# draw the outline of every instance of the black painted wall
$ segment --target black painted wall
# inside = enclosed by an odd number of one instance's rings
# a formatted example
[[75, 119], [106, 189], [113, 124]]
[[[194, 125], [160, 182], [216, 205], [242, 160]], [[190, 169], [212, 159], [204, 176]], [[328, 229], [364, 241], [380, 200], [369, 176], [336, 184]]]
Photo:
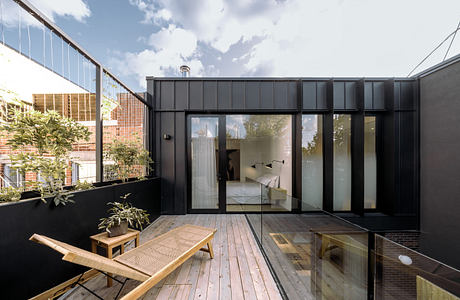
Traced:
[[[378, 200], [379, 210], [393, 216], [407, 217], [412, 221], [404, 223], [404, 229], [412, 229], [416, 228], [417, 199], [418, 180], [415, 171], [417, 163], [417, 84], [415, 80], [409, 79], [374, 78], [339, 78], [335, 79], [321, 78], [161, 78], [147, 77], [148, 96], [154, 104], [155, 116], [155, 146], [156, 176], [161, 177], [162, 205], [162, 214], [187, 214], [187, 160], [186, 121], [189, 114], [276, 113], [293, 114], [297, 131], [294, 135], [297, 154], [301, 152], [301, 113], [324, 114], [324, 138], [325, 173], [324, 184], [325, 209], [332, 208], [332, 164], [333, 144], [325, 141], [332, 140], [332, 114], [337, 113], [346, 113], [352, 115], [355, 132], [361, 131], [363, 115], [372, 114], [379, 116], [381, 132], [380, 148]], [[296, 155], [298, 166], [295, 170], [294, 197], [301, 195], [301, 156]], [[354, 179], [353, 190], [357, 192], [362, 189], [362, 172], [357, 171], [352, 174]], [[362, 136], [356, 134], [352, 139], [357, 154], [362, 153]], [[363, 198], [355, 196], [353, 205], [355, 214], [364, 214], [358, 203]], [[352, 163], [356, 170], [363, 167], [358, 154]], [[164, 133], [172, 136], [170, 140], [162, 139]]]
[[424, 77], [420, 78], [420, 187], [421, 201], [420, 205], [421, 243], [421, 251], [454, 267], [460, 268], [460, 161], [460, 63], [457, 62]]
[[62, 255], [47, 247], [28, 240], [34, 233], [42, 234], [87, 250], [91, 251], [89, 236], [101, 232], [97, 228], [100, 218], [107, 216], [107, 203], [119, 200], [121, 195], [131, 193], [128, 201], [137, 207], [145, 209], [149, 212], [152, 221], [159, 216], [159, 178], [155, 178], [146, 180], [105, 186], [85, 191], [76, 192], [73, 199], [76, 203], [55, 207], [51, 204], [51, 199], [46, 205], [39, 199], [23, 201], [0, 206], [0, 216], [2, 231], [0, 235], [0, 264], [2, 272], [0, 272], [0, 299], [27, 299], [47, 290], [69, 279], [86, 270], [87, 269], [61, 260]]

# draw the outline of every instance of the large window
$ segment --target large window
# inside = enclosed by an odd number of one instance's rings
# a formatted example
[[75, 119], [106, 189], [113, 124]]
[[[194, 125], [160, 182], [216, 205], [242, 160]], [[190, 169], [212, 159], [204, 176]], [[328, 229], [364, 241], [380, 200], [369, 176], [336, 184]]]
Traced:
[[347, 211], [351, 209], [351, 174], [352, 176], [351, 167], [351, 116], [343, 114], [334, 114], [333, 126], [334, 160], [333, 162], [334, 166], [333, 180], [334, 184], [333, 191], [334, 196], [333, 199], [333, 209], [336, 211]]
[[322, 115], [303, 115], [302, 118], [302, 210], [306, 211], [311, 210], [322, 209], [323, 193], [323, 162]]
[[292, 117], [288, 115], [227, 115], [226, 120], [226, 142], [227, 172], [226, 193], [227, 211], [258, 211], [262, 210], [275, 211], [290, 211], [292, 207], [292, 160]]
[[364, 209], [376, 209], [376, 196], [377, 174], [376, 149], [376, 116], [366, 116], [364, 120], [365, 120], [364, 131]]

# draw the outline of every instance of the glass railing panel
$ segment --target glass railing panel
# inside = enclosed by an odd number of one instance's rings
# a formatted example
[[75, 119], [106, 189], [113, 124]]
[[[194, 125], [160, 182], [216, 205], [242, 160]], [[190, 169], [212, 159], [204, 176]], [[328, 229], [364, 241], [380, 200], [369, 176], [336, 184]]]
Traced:
[[460, 271], [392, 241], [380, 235], [375, 235], [375, 250], [373, 251], [375, 258], [375, 299], [458, 299], [460, 296]]
[[[37, 111], [45, 114], [51, 111], [55, 111], [61, 116], [72, 119], [87, 128], [91, 134], [88, 140], [81, 139], [73, 145], [69, 157], [65, 158], [65, 172], [59, 173], [59, 178], [48, 173], [49, 168], [43, 167], [38, 170], [23, 172], [13, 167], [11, 156], [19, 153], [6, 144], [9, 138], [9, 134], [1, 134], [0, 141], [0, 186], [11, 186], [29, 189], [35, 189], [41, 185], [50, 185], [50, 177], [54, 176], [53, 181], [61, 182], [65, 185], [74, 185], [78, 180], [92, 182], [96, 180], [95, 123], [96, 110], [95, 99], [95, 88], [96, 66], [85, 57], [81, 52], [64, 41], [56, 32], [51, 30], [15, 2], [11, 0], [0, 0], [0, 9], [0, 122], [10, 122], [15, 110], [23, 111]], [[21, 152], [30, 155], [37, 155], [37, 149], [33, 147], [23, 147]], [[50, 161], [54, 157], [49, 150], [42, 156]]]
[[254, 231], [256, 238], [260, 244], [286, 296], [290, 299], [367, 299], [368, 261], [368, 232], [357, 226], [320, 210], [314, 213], [302, 214], [283, 213], [279, 208], [286, 204], [293, 208], [300, 208], [301, 200], [288, 195], [284, 197], [273, 197], [269, 187], [262, 186], [261, 206], [262, 210], [260, 214], [247, 214], [247, 218]]
[[119, 179], [126, 180], [133, 177], [142, 177], [147, 175], [148, 155], [146, 142], [148, 110], [145, 104], [137, 99], [135, 95], [126, 89], [108, 73], [104, 72], [103, 76], [102, 113], [103, 135], [103, 147], [104, 155], [103, 159], [104, 175], [104, 180], [106, 181]]
[[367, 299], [368, 277], [368, 235], [366, 232], [354, 231], [336, 231], [319, 231], [312, 234], [313, 241], [311, 258], [312, 256], [311, 292], [315, 299]]

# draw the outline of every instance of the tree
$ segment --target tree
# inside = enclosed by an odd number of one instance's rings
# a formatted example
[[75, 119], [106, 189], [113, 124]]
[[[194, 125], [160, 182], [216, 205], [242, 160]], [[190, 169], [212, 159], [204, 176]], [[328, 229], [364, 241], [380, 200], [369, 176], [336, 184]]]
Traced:
[[285, 132], [289, 127], [287, 123], [289, 120], [289, 115], [250, 115], [247, 121], [244, 122], [244, 126], [246, 131], [246, 137], [255, 137], [278, 136], [284, 136]]
[[68, 191], [64, 190], [66, 173], [73, 144], [81, 140], [89, 141], [90, 131], [84, 126], [71, 119], [61, 115], [55, 111], [47, 111], [43, 113], [35, 110], [24, 111], [21, 109], [14, 108], [11, 116], [8, 121], [0, 126], [0, 129], [6, 132], [8, 136], [7, 145], [11, 146], [13, 153], [9, 155], [12, 162], [12, 167], [22, 174], [29, 172], [33, 172], [40, 175], [43, 182], [32, 181], [26, 182], [26, 186], [39, 189], [43, 202], [48, 197], [53, 197], [55, 205], [64, 204], [73, 201], [69, 198], [72, 196]]
[[114, 164], [105, 166], [106, 172], [114, 177], [118, 178], [125, 182], [136, 173], [136, 167], [143, 166], [150, 169], [150, 164], [154, 162], [150, 157], [150, 153], [144, 148], [142, 146], [140, 139], [136, 137], [134, 141], [121, 141], [116, 139], [111, 143], [105, 145], [104, 154], [105, 160], [112, 160]]

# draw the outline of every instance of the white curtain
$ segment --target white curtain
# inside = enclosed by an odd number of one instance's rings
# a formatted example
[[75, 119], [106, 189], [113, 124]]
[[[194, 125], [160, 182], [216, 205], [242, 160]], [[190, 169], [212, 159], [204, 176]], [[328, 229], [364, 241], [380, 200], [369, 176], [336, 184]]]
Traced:
[[213, 209], [218, 208], [218, 189], [216, 173], [216, 155], [215, 138], [210, 137], [200, 136], [201, 137], [192, 138], [192, 208], [197, 209]]

